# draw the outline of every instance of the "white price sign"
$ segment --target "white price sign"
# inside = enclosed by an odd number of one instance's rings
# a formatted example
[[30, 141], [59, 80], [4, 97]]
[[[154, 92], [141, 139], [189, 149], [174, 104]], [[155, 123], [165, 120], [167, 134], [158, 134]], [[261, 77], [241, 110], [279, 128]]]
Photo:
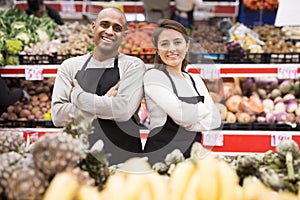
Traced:
[[43, 80], [44, 76], [43, 78], [43, 68], [40, 66], [29, 66], [25, 68], [25, 79], [28, 80]]
[[208, 132], [202, 132], [203, 140], [203, 144], [206, 146], [223, 146], [224, 144], [223, 145], [224, 136], [222, 132], [220, 131], [210, 131]]
[[277, 71], [277, 75], [279, 79], [296, 79], [298, 74], [297, 73], [297, 67], [279, 67]]
[[216, 79], [220, 78], [220, 69], [218, 69], [214, 67], [207, 67], [205, 68], [201, 68], [201, 77], [205, 79]]
[[292, 135], [291, 134], [287, 132], [288, 133], [275, 133], [271, 135], [271, 145], [272, 147], [276, 147], [282, 140], [290, 140], [292, 139]]

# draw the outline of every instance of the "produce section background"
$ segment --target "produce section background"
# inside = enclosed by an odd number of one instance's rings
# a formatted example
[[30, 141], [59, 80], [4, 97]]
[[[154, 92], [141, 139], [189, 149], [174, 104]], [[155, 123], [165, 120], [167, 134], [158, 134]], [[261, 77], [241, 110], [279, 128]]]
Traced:
[[[191, 36], [193, 45], [190, 51], [190, 64], [189, 71], [193, 73], [199, 73], [206, 81], [215, 100], [219, 107], [224, 121], [223, 130], [237, 131], [242, 130], [253, 131], [264, 131], [268, 130], [276, 132], [284, 131], [284, 136], [288, 131], [293, 137], [299, 130], [300, 115], [299, 94], [299, 76], [300, 70], [298, 65], [300, 61], [299, 46], [299, 27], [275, 27], [270, 24], [264, 24], [252, 27], [238, 22], [239, 5], [249, 5], [249, 1], [219, 1], [215, 2], [205, 1], [205, 8], [197, 8], [196, 13], [209, 12], [212, 17], [204, 20], [197, 20]], [[101, 2], [93, 1], [85, 2], [77, 1], [71, 2], [49, 1], [48, 3], [58, 9], [66, 20], [66, 24], [62, 26], [51, 27], [46, 30], [39, 27], [39, 21], [35, 21], [36, 25], [30, 32], [37, 35], [28, 34], [28, 23], [18, 23], [26, 18], [19, 10], [2, 13], [3, 19], [10, 19], [3, 22], [10, 37], [17, 38], [22, 41], [21, 49], [11, 50], [9, 46], [5, 46], [11, 38], [1, 37], [2, 47], [1, 54], [3, 58], [1, 65], [0, 72], [11, 87], [18, 86], [22, 87], [31, 93], [32, 99], [30, 103], [18, 102], [3, 113], [0, 126], [4, 128], [53, 128], [51, 121], [51, 93], [57, 67], [66, 58], [87, 53], [93, 49], [90, 31], [89, 22], [94, 16], [96, 10], [111, 3], [105, 1]], [[127, 36], [120, 48], [121, 52], [140, 57], [150, 67], [153, 62], [153, 55], [154, 51], [151, 40], [152, 32], [156, 28], [156, 24], [138, 20], [143, 13], [142, 2], [137, 1], [114, 2], [122, 6], [129, 17], [134, 20], [129, 22]], [[43, 80], [25, 80], [28, 76], [28, 68], [37, 70]], [[141, 127], [147, 126], [148, 121], [147, 112], [143, 103], [140, 115], [142, 122]], [[267, 10], [269, 4], [262, 8], [257, 1], [254, 11]], [[23, 9], [27, 8], [24, 1], [17, 1], [16, 6]], [[201, 64], [213, 64], [213, 71], [206, 68]], [[223, 148], [225, 144], [226, 134], [232, 134], [225, 131], [223, 135]], [[269, 10], [276, 12], [276, 1]], [[228, 151], [237, 152], [237, 150], [224, 148]], [[170, 9], [175, 4], [171, 0]], [[265, 148], [270, 148], [270, 141]], [[266, 134], [271, 139], [271, 134]], [[17, 26], [9, 26], [13, 23]], [[141, 134], [144, 138], [147, 134]], [[242, 131], [237, 134], [242, 135]], [[11, 78], [16, 76], [20, 78]]]

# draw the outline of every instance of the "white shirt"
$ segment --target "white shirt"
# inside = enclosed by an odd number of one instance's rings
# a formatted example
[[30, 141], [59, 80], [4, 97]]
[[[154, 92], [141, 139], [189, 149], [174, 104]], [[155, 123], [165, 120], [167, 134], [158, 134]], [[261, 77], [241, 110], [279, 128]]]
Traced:
[[[186, 103], [178, 99], [178, 98], [174, 93], [170, 80], [162, 71], [155, 69], [147, 70], [144, 77], [144, 88], [146, 105], [150, 115], [150, 124], [149, 129], [151, 130], [156, 127], [160, 127], [164, 125], [168, 115], [173, 119], [175, 123], [183, 127], [187, 130], [200, 132], [201, 131], [205, 131], [217, 128], [221, 125], [221, 119], [220, 114], [213, 101], [204, 83], [199, 75], [191, 74], [195, 82], [198, 92], [205, 97], [204, 103], [200, 102], [196, 104], [192, 104]], [[193, 87], [189, 76], [187, 74], [184, 79], [172, 77], [179, 97], [189, 97], [196, 96], [197, 94]]]
[[[119, 54], [118, 63], [120, 78], [120, 83], [116, 97], [100, 96], [99, 95], [86, 92], [79, 87], [70, 94], [72, 87], [72, 83], [78, 70], [80, 70], [89, 56], [89, 54], [71, 58], [64, 61], [58, 69], [58, 72], [55, 81], [52, 97], [52, 118], [54, 125], [62, 127], [69, 113], [76, 115], [79, 109], [86, 117], [92, 117], [96, 116], [103, 119], [109, 119], [117, 121], [127, 121], [135, 112], [140, 105], [140, 103], [143, 97], [143, 89], [142, 85], [144, 72], [146, 68], [144, 63], [140, 58], [129, 56], [123, 54]], [[88, 63], [87, 68], [112, 68], [114, 65], [114, 57], [101, 62], [91, 58], [90, 62]]]

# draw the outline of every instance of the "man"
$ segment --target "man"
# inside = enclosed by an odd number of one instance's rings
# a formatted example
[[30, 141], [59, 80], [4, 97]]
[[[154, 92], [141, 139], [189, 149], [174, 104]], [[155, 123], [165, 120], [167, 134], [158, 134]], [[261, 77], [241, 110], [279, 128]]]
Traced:
[[171, 18], [171, 11], [170, 4], [170, 0], [143, 0], [143, 3], [144, 13], [146, 21], [153, 23], [157, 23], [159, 19], [164, 19], [162, 18], [169, 19]]
[[33, 14], [34, 15], [37, 17], [42, 17], [46, 15], [47, 15], [51, 18], [59, 25], [63, 25], [64, 23], [64, 22], [59, 13], [56, 9], [50, 6], [44, 4], [43, 0], [27, 0], [28, 8], [26, 9], [26, 13], [29, 15]]
[[134, 156], [138, 156], [142, 151], [141, 141], [139, 137], [139, 128], [133, 117], [140, 105], [143, 95], [142, 81], [144, 72], [146, 68], [144, 63], [140, 58], [128, 56], [118, 52], [118, 49], [125, 35], [125, 30], [127, 22], [124, 14], [118, 8], [112, 7], [101, 10], [98, 15], [95, 22], [92, 23], [92, 32], [94, 35], [94, 51], [85, 55], [68, 59], [63, 62], [58, 70], [54, 86], [52, 100], [52, 117], [53, 121], [56, 126], [63, 126], [68, 113], [76, 114], [80, 110], [87, 117], [98, 117], [92, 124], [95, 128], [94, 133], [88, 137], [91, 146], [98, 140], [103, 140], [105, 152], [112, 154], [109, 158], [110, 164], [115, 164], [123, 162], [129, 158]]

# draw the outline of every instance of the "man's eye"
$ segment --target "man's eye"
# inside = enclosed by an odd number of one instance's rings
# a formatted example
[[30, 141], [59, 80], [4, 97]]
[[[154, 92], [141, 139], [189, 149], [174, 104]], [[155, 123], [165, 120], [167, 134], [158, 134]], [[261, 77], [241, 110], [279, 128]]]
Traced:
[[100, 26], [104, 28], [109, 28], [110, 25], [107, 23], [102, 23], [104, 22], [100, 23]]
[[123, 28], [121, 26], [117, 25], [115, 25], [114, 27], [113, 25], [113, 30], [116, 32], [122, 32]]

